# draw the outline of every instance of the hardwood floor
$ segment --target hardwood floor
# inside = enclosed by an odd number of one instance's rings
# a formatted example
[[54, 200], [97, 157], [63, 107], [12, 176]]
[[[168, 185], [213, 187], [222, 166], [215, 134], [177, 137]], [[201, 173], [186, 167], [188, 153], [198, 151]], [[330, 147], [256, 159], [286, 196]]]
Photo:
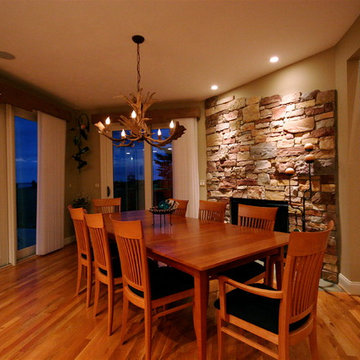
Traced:
[[[121, 294], [117, 294], [114, 315], [114, 332], [112, 336], [107, 336], [107, 301], [104, 290], [99, 306], [102, 310], [96, 318], [93, 317], [93, 306], [86, 310], [85, 300], [86, 292], [75, 297], [76, 277], [76, 247], [72, 244], [62, 250], [44, 257], [35, 257], [25, 261], [14, 267], [0, 269], [0, 359], [25, 360], [67, 360], [74, 359], [143, 360], [144, 350], [143, 311], [133, 307], [127, 341], [123, 346], [119, 344], [121, 305]], [[320, 353], [323, 360], [347, 359], [352, 360], [360, 359], [360, 297], [352, 297], [344, 293], [320, 291], [318, 310], [318, 336]], [[185, 310], [168, 316], [154, 322], [152, 360], [196, 360], [196, 347], [191, 308]], [[226, 359], [246, 360], [250, 359], [267, 360], [271, 358], [229, 337], [225, 337]], [[212, 281], [208, 314], [208, 359], [217, 360], [217, 348], [214, 310], [212, 304], [216, 297], [216, 282]], [[291, 359], [310, 359], [310, 353], [306, 341], [291, 348]]]

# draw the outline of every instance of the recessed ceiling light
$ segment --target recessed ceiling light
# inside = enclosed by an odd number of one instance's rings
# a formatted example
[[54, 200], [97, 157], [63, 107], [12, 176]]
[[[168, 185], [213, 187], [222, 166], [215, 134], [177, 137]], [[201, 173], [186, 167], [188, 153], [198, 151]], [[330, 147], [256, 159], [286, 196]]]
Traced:
[[277, 56], [273, 56], [268, 60], [272, 63], [275, 63], [279, 61], [279, 57]]
[[0, 58], [8, 60], [14, 60], [15, 58], [16, 57], [12, 54], [8, 52], [4, 51], [0, 51]]
[[218, 85], [214, 85], [216, 84], [212, 85], [211, 86], [211, 90], [215, 90], [213, 91], [218, 90]]

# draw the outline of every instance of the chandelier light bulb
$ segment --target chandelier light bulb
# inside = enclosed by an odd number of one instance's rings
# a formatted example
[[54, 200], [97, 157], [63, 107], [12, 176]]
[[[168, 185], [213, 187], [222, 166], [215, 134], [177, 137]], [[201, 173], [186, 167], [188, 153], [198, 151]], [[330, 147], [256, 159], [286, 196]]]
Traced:
[[172, 129], [173, 129], [175, 125], [174, 126], [174, 122], [172, 119], [169, 126], [171, 130]]
[[107, 117], [105, 121], [105, 123], [106, 125], [110, 125], [111, 122], [110, 117]]
[[121, 133], [121, 137], [124, 138], [126, 138], [126, 134], [124, 128]]
[[137, 116], [135, 110], [133, 110], [131, 114], [131, 118], [134, 119], [136, 119]]
[[161, 128], [160, 130], [159, 128], [157, 133], [158, 137], [161, 137], [162, 133], [161, 132]]

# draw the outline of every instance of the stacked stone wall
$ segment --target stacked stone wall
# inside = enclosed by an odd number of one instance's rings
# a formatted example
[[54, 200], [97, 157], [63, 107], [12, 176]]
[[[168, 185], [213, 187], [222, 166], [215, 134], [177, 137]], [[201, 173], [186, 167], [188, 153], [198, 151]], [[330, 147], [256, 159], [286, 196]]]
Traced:
[[[312, 198], [306, 201], [306, 225], [308, 232], [324, 229], [329, 218], [336, 220], [336, 125], [335, 121], [336, 105], [336, 90], [322, 91], [316, 90], [308, 93], [297, 92], [283, 96], [277, 95], [266, 97], [237, 98], [233, 96], [223, 97], [214, 97], [206, 100], [207, 173], [207, 191], [208, 199], [219, 200], [227, 200], [231, 197], [277, 200], [289, 200], [289, 178], [285, 173], [285, 169], [291, 167], [295, 169], [295, 174], [291, 179], [291, 192], [292, 202], [300, 206], [304, 193], [308, 188], [308, 165], [304, 160], [307, 153], [304, 149], [304, 144], [311, 143], [315, 146], [312, 153], [315, 157], [311, 172], [313, 193]], [[330, 239], [324, 262], [323, 278], [337, 283], [338, 265], [336, 238], [335, 230]], [[301, 229], [301, 219], [290, 207], [290, 230]], [[227, 209], [227, 221], [230, 213]]]

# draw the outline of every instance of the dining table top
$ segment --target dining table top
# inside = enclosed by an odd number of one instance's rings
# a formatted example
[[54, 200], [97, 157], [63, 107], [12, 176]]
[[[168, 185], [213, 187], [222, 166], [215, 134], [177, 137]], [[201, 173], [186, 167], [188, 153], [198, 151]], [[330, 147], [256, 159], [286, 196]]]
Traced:
[[[168, 217], [160, 223], [159, 215], [154, 216], [149, 211], [140, 210], [111, 214], [112, 219], [124, 221], [142, 220], [145, 241], [148, 252], [172, 260], [199, 271], [204, 271], [220, 267], [226, 264], [232, 263], [253, 257], [259, 254], [284, 247], [289, 242], [289, 234], [285, 233], [244, 228], [227, 223], [204, 221], [194, 218], [175, 216]], [[114, 233], [109, 215], [105, 220], [108, 233]]]

